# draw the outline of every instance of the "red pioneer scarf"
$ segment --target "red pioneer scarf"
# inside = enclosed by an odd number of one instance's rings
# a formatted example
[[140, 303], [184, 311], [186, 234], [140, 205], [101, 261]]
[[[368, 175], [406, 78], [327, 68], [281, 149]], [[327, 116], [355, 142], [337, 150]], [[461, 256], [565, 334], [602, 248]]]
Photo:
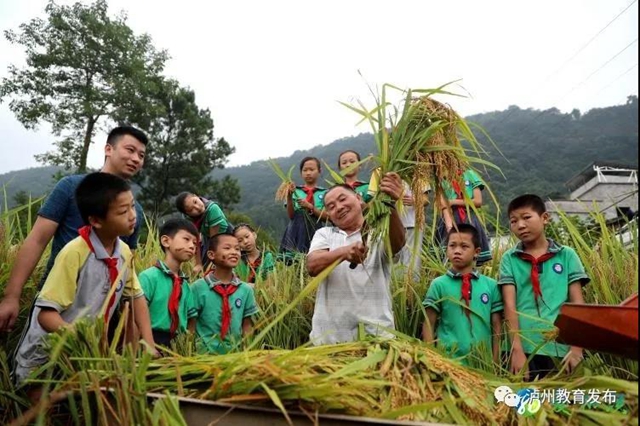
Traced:
[[[464, 200], [464, 196], [462, 190], [458, 181], [454, 179], [452, 182], [452, 187], [456, 194], [457, 199], [459, 199]], [[466, 220], [466, 210], [465, 206], [455, 206], [458, 212], [461, 221], [463, 224]], [[458, 170], [458, 176], [462, 176], [462, 171]]]
[[533, 289], [537, 311], [540, 316], [540, 310], [539, 306], [538, 299], [540, 299], [544, 301], [541, 289], [539, 275], [539, 265], [553, 257], [557, 253], [548, 252], [537, 258], [527, 253], [519, 252], [518, 254], [521, 259], [531, 263], [531, 270], [530, 277]]
[[465, 301], [466, 306], [465, 313], [469, 321], [470, 326], [471, 328], [471, 317], [470, 304], [472, 283], [471, 281], [473, 274], [471, 273], [461, 274], [462, 281], [461, 294], [461, 299]]
[[[109, 274], [110, 286], [113, 286], [118, 276], [118, 258], [106, 258], [104, 259], [98, 259], [105, 263], [108, 269]], [[87, 244], [91, 252], [95, 254], [95, 250], [90, 240], [91, 226], [86, 225], [78, 230], [79, 235], [82, 237]], [[106, 312], [105, 313], [105, 322], [108, 322], [109, 318], [109, 314], [115, 302], [116, 296], [116, 292], [113, 292], [109, 300]]]
[[170, 331], [171, 338], [173, 338], [178, 330], [179, 322], [179, 307], [181, 296], [183, 278], [169, 270], [168, 268], [164, 268], [162, 264], [158, 261], [155, 266], [156, 267], [168, 275], [172, 278], [172, 289], [168, 303], [168, 308], [171, 320]]
[[238, 286], [231, 284], [216, 284], [213, 288], [214, 291], [220, 295], [223, 299], [222, 319], [221, 324], [220, 339], [223, 341], [229, 329], [231, 321], [231, 310], [229, 302], [229, 298], [238, 288]]

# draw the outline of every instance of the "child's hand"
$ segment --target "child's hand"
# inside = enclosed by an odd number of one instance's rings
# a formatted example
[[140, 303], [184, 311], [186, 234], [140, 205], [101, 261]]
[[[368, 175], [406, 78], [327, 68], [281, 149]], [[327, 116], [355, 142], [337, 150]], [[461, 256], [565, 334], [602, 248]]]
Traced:
[[299, 204], [302, 208], [306, 209], [311, 212], [313, 212], [314, 206], [314, 205], [309, 202], [305, 200], [299, 200]]
[[563, 364], [569, 374], [573, 373], [577, 367], [583, 359], [583, 352], [581, 348], [575, 347], [571, 347], [570, 351], [567, 354], [563, 359]]
[[288, 196], [292, 196], [296, 188], [296, 185], [294, 183], [290, 183], [287, 188], [287, 194]]
[[515, 375], [519, 374], [524, 368], [524, 380], [529, 380], [529, 373], [527, 365], [526, 367], [527, 358], [524, 352], [514, 350], [511, 355], [510, 372]]

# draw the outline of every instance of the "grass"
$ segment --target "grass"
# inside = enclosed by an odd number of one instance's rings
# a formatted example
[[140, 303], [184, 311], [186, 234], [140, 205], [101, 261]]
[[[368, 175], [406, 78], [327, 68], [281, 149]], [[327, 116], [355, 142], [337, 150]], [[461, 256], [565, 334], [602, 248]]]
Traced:
[[[91, 323], [77, 328], [82, 335], [56, 336], [51, 340], [57, 354], [51, 364], [50, 394], [66, 390], [77, 391], [78, 398], [65, 398], [62, 404], [73, 414], [68, 424], [103, 423], [114, 414], [120, 424], [181, 424], [176, 400], [170, 397], [150, 406], [144, 394], [150, 391], [167, 391], [172, 395], [186, 395], [210, 399], [262, 404], [290, 409], [372, 415], [376, 417], [461, 423], [496, 424], [529, 422], [493, 402], [492, 389], [508, 382], [515, 388], [523, 385], [496, 365], [477, 356], [471, 363], [475, 368], [464, 367], [416, 339], [424, 318], [421, 301], [431, 280], [444, 272], [445, 267], [428, 238], [423, 250], [424, 270], [420, 280], [414, 282], [405, 274], [397, 274], [392, 282], [393, 305], [399, 338], [392, 342], [368, 340], [351, 344], [312, 348], [306, 346], [311, 325], [316, 281], [309, 280], [302, 262], [288, 268], [279, 263], [269, 281], [255, 284], [256, 295], [261, 311], [255, 335], [246, 344], [252, 351], [218, 356], [195, 356], [188, 341], [174, 348], [180, 355], [157, 360], [99, 345], [100, 335]], [[632, 249], [627, 251], [599, 214], [593, 214], [590, 231], [586, 232], [565, 216], [561, 216], [562, 232], [553, 227], [554, 238], [575, 248], [592, 280], [584, 290], [587, 303], [618, 304], [637, 289], [638, 275], [637, 236]], [[601, 353], [588, 353], [582, 367], [571, 377], [562, 375], [539, 383], [540, 387], [590, 388], [615, 389], [625, 394], [630, 412], [624, 414], [569, 407], [566, 412], [547, 407], [532, 422], [547, 423], [621, 424], [629, 420], [637, 408], [637, 362]], [[47, 257], [47, 252], [23, 292], [19, 322], [15, 332], [3, 339], [0, 351], [0, 424], [28, 410], [24, 398], [12, 388], [8, 375], [7, 356], [17, 342]], [[5, 284], [23, 236], [18, 216], [30, 207], [2, 211], [0, 218], [3, 233], [0, 243], [0, 283]], [[148, 224], [150, 238], [136, 251], [136, 268], [138, 272], [152, 265], [161, 253], [153, 224]], [[493, 261], [482, 268], [485, 274], [496, 277], [501, 252], [496, 248]], [[56, 416], [45, 417], [41, 411], [33, 418], [41, 424], [56, 423]], [[101, 389], [105, 385], [113, 390], [108, 398]]]

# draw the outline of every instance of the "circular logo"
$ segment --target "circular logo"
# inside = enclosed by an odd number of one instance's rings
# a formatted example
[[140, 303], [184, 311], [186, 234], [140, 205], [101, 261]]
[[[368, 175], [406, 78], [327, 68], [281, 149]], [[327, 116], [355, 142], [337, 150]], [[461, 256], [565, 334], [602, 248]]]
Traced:
[[562, 273], [563, 271], [563, 266], [559, 263], [557, 263], [553, 265], [553, 270], [558, 274]]
[[487, 304], [489, 301], [489, 297], [488, 293], [482, 293], [481, 297], [480, 298], [482, 302], [482, 303]]
[[239, 298], [238, 297], [235, 301], [235, 305], [238, 309], [239, 308], [242, 306], [242, 300]]
[[466, 186], [470, 186], [470, 181], [468, 180], [466, 180], [465, 183]]
[[118, 292], [123, 289], [124, 284], [124, 280], [120, 280], [116, 289], [116, 292]]
[[518, 414], [526, 416], [531, 416], [540, 410], [541, 406], [540, 400], [536, 398], [532, 398], [533, 389], [529, 388], [525, 388], [517, 392], [517, 394], [520, 398], [519, 399], [519, 403], [517, 409]]

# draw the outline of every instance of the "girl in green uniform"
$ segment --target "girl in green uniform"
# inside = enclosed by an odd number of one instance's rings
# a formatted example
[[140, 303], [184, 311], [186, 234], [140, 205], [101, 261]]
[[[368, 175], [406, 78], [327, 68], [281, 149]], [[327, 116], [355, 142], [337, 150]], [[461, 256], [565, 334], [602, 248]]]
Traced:
[[267, 251], [261, 251], [257, 248], [256, 241], [257, 236], [255, 231], [249, 224], [241, 223], [234, 228], [234, 234], [238, 240], [242, 252], [240, 261], [238, 265], [235, 269], [236, 273], [241, 280], [253, 285], [256, 281], [264, 281], [273, 270], [275, 266], [274, 258], [272, 253]]
[[[354, 166], [345, 176], [345, 183], [349, 185], [362, 199], [366, 204], [373, 198], [369, 191], [369, 183], [358, 180], [358, 175], [360, 170], [360, 166]], [[338, 166], [340, 171], [342, 171], [361, 161], [361, 158], [359, 153], [353, 150], [346, 150], [339, 155], [338, 160]]]

